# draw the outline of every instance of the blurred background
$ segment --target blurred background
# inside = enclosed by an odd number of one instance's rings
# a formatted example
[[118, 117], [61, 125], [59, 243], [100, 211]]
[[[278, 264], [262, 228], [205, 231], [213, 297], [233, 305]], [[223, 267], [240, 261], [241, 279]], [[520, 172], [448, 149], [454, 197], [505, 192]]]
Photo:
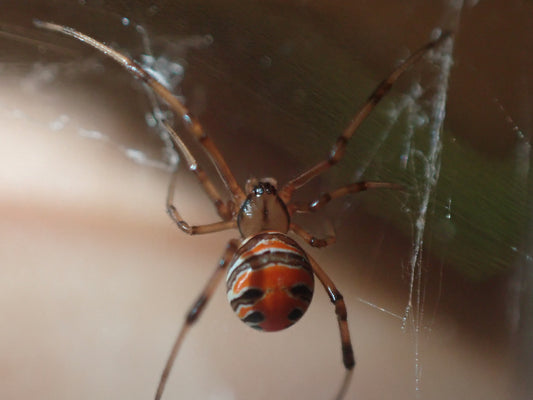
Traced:
[[[372, 90], [399, 62], [443, 30], [453, 30], [454, 36], [406, 73], [352, 139], [343, 162], [301, 190], [296, 198], [313, 200], [319, 193], [358, 179], [401, 182], [406, 193], [386, 191], [360, 194], [336, 201], [324, 212], [298, 221], [319, 236], [335, 229], [339, 241], [328, 249], [309, 250], [336, 283], [346, 300], [357, 365], [346, 399], [528, 399], [532, 397], [533, 307], [531, 256], [530, 138], [532, 126], [533, 3], [529, 1], [276, 1], [199, 0], [110, 2], [102, 1], [4, 1], [0, 6], [0, 131], [0, 397], [4, 399], [52, 398], [59, 399], [152, 398], [171, 346], [186, 311], [210, 275], [233, 231], [191, 238], [178, 231], [165, 213], [165, 196], [175, 154], [163, 138], [156, 118], [170, 116], [145, 88], [114, 63], [78, 41], [33, 27], [32, 18], [69, 25], [130, 55], [159, 76], [192, 109], [221, 150], [241, 185], [250, 177], [274, 176], [282, 184], [327, 155], [331, 145]], [[319, 285], [312, 305], [303, 320], [287, 331], [268, 335], [247, 328], [231, 314], [222, 285], [184, 344], [167, 386], [166, 399], [330, 399], [335, 394], [343, 375], [337, 325], [332, 305]], [[189, 223], [215, 222], [217, 214], [197, 183], [182, 165], [175, 200]], [[177, 123], [176, 128], [215, 180], [216, 175], [205, 156]]]

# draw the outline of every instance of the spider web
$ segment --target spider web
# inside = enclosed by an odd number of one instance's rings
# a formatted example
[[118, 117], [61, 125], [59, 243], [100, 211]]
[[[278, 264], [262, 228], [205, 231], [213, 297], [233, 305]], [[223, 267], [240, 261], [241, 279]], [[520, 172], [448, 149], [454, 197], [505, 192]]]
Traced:
[[[440, 66], [438, 75], [434, 78], [436, 90], [429, 114], [429, 150], [424, 158], [425, 184], [421, 185], [422, 189], [419, 193], [419, 201], [420, 207], [414, 215], [415, 236], [409, 263], [409, 298], [403, 319], [404, 329], [411, 320], [413, 327], [415, 342], [414, 355], [415, 361], [415, 370], [416, 390], [419, 391], [422, 372], [422, 366], [420, 358], [419, 337], [421, 329], [424, 323], [424, 304], [423, 300], [424, 292], [423, 284], [422, 255], [426, 223], [426, 216], [431, 197], [439, 180], [441, 152], [442, 148], [441, 134], [443, 129], [448, 86], [452, 62], [453, 43], [449, 42], [441, 50], [439, 54], [434, 55], [435, 59]], [[462, 5], [457, 11], [458, 15], [461, 11]]]
[[[430, 273], [424, 270], [425, 258], [423, 253], [426, 230], [427, 214], [431, 209], [439, 179], [442, 145], [442, 134], [444, 127], [448, 89], [451, 70], [453, 63], [453, 39], [426, 55], [427, 61], [435, 66], [435, 73], [423, 80], [413, 81], [402, 96], [384, 111], [388, 118], [387, 122], [376, 135], [374, 143], [367, 155], [366, 162], [359, 167], [354, 175], [354, 180], [359, 181], [365, 176], [372, 161], [390, 137], [391, 133], [401, 116], [407, 115], [408, 121], [404, 135], [401, 166], [410, 171], [417, 180], [411, 184], [414, 188], [415, 207], [409, 207], [408, 215], [410, 219], [413, 239], [410, 255], [405, 266], [408, 283], [408, 292], [405, 309], [402, 315], [358, 296], [358, 301], [401, 321], [402, 330], [413, 338], [412, 349], [414, 364], [414, 386], [418, 396], [421, 392], [423, 360], [423, 352], [421, 348], [422, 335], [428, 326], [425, 320], [425, 274]], [[457, 27], [463, 3], [458, 3], [453, 20], [450, 26], [452, 30]], [[415, 129], [422, 129], [426, 134], [426, 142], [418, 143], [415, 138]], [[436, 38], [442, 33], [436, 30]]]

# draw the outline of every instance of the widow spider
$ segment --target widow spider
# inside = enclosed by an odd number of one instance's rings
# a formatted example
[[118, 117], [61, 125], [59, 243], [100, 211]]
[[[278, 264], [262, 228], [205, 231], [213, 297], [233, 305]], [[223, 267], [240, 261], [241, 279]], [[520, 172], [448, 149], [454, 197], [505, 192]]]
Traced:
[[293, 192], [336, 164], [343, 158], [348, 142], [365, 119], [391, 88], [394, 82], [412, 65], [448, 37], [450, 33], [444, 33], [437, 39], [426, 44], [411, 55], [377, 86], [336, 141], [326, 158], [287, 182], [279, 190], [275, 178], [249, 179], [243, 191], [219, 150], [184, 104], [135, 61], [102, 43], [72, 28], [38, 20], [33, 21], [37, 27], [71, 36], [93, 47], [121, 64], [127, 71], [150, 87], [180, 119], [185, 128], [203, 147], [216, 168], [220, 178], [231, 196], [231, 200], [224, 202], [219, 192], [176, 132], [166, 123], [167, 128], [175, 145], [213, 203], [221, 220], [210, 224], [192, 226], [184, 220], [173, 203], [176, 175], [172, 176], [167, 195], [167, 211], [179, 229], [190, 235], [211, 233], [231, 229], [239, 229], [240, 237], [229, 242], [214, 272], [187, 314], [173, 346], [161, 376], [155, 399], [161, 398], [170, 372], [185, 336], [200, 316], [225, 272], [227, 296], [232, 308], [241, 320], [253, 328], [265, 331], [277, 331], [289, 327], [300, 319], [309, 306], [314, 291], [314, 275], [321, 282], [334, 306], [340, 332], [342, 355], [345, 373], [342, 384], [336, 395], [337, 400], [344, 398], [355, 364], [355, 359], [348, 326], [346, 306], [342, 296], [331, 279], [318, 264], [288, 233], [293, 232], [313, 247], [325, 247], [335, 242], [335, 236], [317, 238], [290, 220], [294, 214], [315, 212], [333, 200], [347, 195], [376, 188], [401, 189], [400, 185], [394, 183], [367, 181], [351, 183], [324, 194], [310, 202], [291, 202]]

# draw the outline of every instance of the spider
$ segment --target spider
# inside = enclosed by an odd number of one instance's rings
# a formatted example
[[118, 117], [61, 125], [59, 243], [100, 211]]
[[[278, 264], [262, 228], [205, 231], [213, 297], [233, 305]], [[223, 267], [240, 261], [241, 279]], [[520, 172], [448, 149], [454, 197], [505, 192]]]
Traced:
[[343, 157], [349, 141], [361, 124], [380, 101], [390, 90], [395, 81], [427, 52], [441, 43], [450, 33], [444, 33], [437, 39], [426, 44], [401, 63], [392, 73], [379, 84], [359, 109], [343, 132], [337, 139], [326, 158], [298, 175], [279, 188], [275, 178], [249, 179], [242, 190], [226, 162], [216, 146], [184, 104], [135, 61], [100, 42], [72, 28], [38, 20], [33, 21], [37, 27], [71, 36], [93, 47], [116, 61], [130, 73], [150, 87], [180, 119], [185, 128], [201, 145], [218, 171], [219, 176], [231, 196], [231, 200], [224, 202], [221, 195], [171, 125], [165, 124], [175, 146], [213, 203], [221, 220], [210, 224], [191, 225], [183, 219], [174, 203], [176, 176], [175, 172], [169, 184], [166, 203], [168, 213], [179, 229], [190, 235], [204, 234], [237, 228], [241, 237], [230, 241], [212, 275], [187, 313], [160, 378], [155, 399], [161, 398], [172, 367], [187, 333], [201, 315], [225, 272], [228, 301], [238, 317], [252, 328], [264, 331], [278, 331], [289, 327], [299, 320], [308, 308], [313, 295], [315, 275], [321, 283], [334, 306], [340, 333], [343, 364], [345, 368], [344, 378], [335, 398], [339, 400], [344, 399], [355, 364], [355, 360], [347, 320], [347, 312], [343, 297], [331, 279], [319, 265], [288, 233], [293, 232], [312, 247], [325, 247], [335, 242], [335, 235], [318, 239], [291, 220], [295, 213], [312, 213], [322, 208], [335, 199], [369, 189], [402, 189], [401, 185], [395, 183], [368, 181], [351, 183], [324, 194], [310, 202], [291, 202], [293, 192], [338, 163]]

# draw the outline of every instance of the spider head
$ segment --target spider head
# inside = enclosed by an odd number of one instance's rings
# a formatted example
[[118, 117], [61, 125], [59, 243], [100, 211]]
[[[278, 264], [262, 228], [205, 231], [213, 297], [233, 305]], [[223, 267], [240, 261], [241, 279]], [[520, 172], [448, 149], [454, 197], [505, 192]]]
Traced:
[[250, 194], [257, 191], [259, 194], [263, 190], [268, 191], [272, 191], [275, 195], [277, 191], [277, 179], [270, 177], [260, 178], [262, 179], [252, 178], [248, 179], [245, 185], [245, 189], [246, 193]]
[[275, 179], [271, 178], [266, 178], [259, 180], [254, 178], [249, 180], [246, 184], [246, 190], [248, 194], [239, 211], [237, 219], [237, 223], [242, 236], [248, 237], [264, 231], [275, 231], [285, 233], [289, 230], [290, 218], [285, 204], [278, 195], [276, 187], [277, 183]]

